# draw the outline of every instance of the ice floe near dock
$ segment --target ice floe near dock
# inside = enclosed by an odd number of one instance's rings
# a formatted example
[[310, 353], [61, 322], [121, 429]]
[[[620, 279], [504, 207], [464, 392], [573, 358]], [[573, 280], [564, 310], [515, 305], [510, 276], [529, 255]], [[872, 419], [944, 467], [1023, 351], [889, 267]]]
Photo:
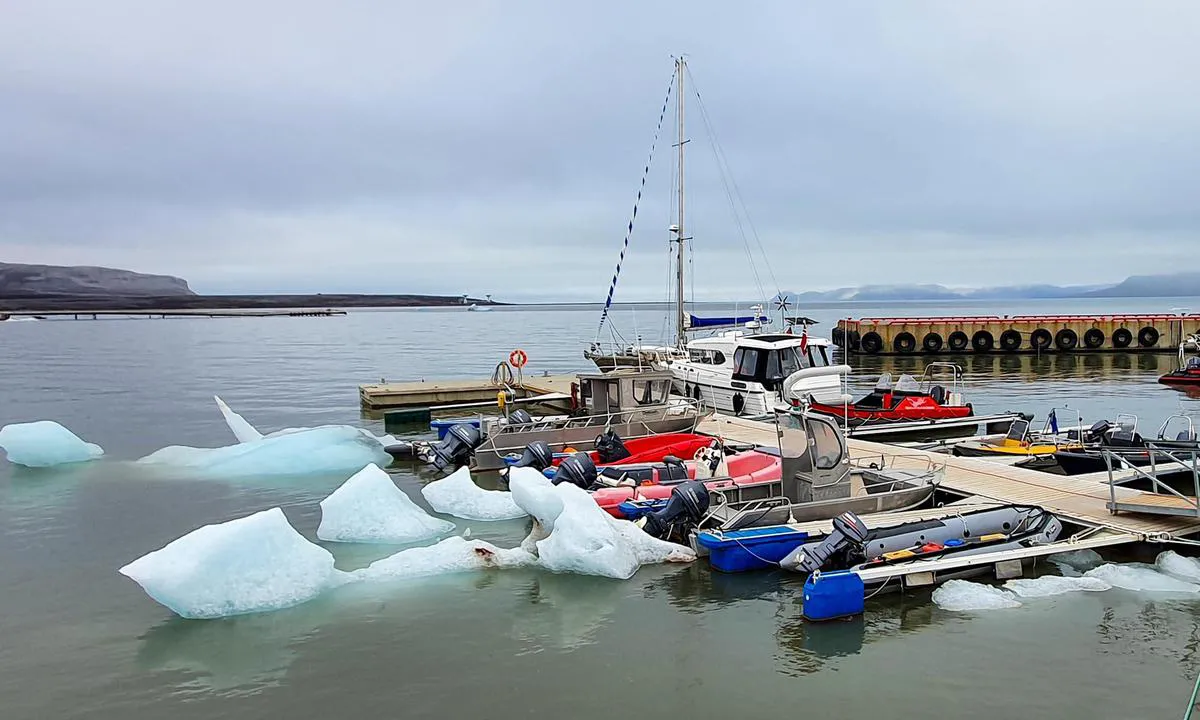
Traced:
[[932, 592], [933, 603], [946, 610], [963, 612], [1014, 608], [1021, 607], [1022, 604], [1013, 593], [989, 585], [958, 579], [948, 581]]
[[225, 479], [248, 477], [321, 475], [357, 471], [369, 464], [387, 465], [392, 460], [379, 444], [358, 429], [348, 426], [326, 426], [305, 430], [301, 430], [217, 448], [174, 446], [163, 448], [137, 461], [138, 464], [186, 473], [190, 477]]
[[510, 568], [537, 565], [537, 557], [520, 548], [505, 549], [480, 540], [474, 540], [455, 536], [431, 546], [407, 549], [372, 563], [367, 567], [352, 573], [356, 580], [377, 580], [445, 574], [494, 568]]
[[316, 537], [325, 541], [404, 544], [431, 539], [451, 532], [456, 528], [453, 523], [428, 514], [395, 485], [389, 475], [375, 464], [370, 464], [352, 476], [341, 486], [321, 502], [321, 518]]
[[120, 568], [119, 572], [134, 580], [154, 599], [179, 615], [188, 618], [213, 618], [285, 608], [305, 602], [349, 579], [347, 574], [335, 569], [333, 556], [326, 550], [310, 542], [294, 530], [278, 507], [249, 516], [199, 528]]
[[475, 484], [467, 468], [463, 466], [447, 477], [430, 483], [422, 488], [422, 494], [436, 512], [443, 513], [464, 519], [488, 521], [514, 519], [526, 516], [527, 512], [516, 504], [511, 492], [484, 489]]
[[45, 467], [89, 461], [101, 457], [105, 451], [98, 445], [86, 442], [56, 421], [43, 420], [34, 422], [9, 424], [0, 428], [0, 448], [4, 449], [10, 462], [28, 467]]

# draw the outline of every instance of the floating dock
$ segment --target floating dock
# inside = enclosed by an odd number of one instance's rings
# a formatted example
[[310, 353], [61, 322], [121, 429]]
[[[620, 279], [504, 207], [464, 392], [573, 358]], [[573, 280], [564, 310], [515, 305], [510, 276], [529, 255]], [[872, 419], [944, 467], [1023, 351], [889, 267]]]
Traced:
[[[1063, 476], [993, 463], [979, 458], [959, 457], [851, 438], [846, 441], [851, 459], [867, 463], [877, 458], [887, 467], [924, 469], [932, 465], [946, 468], [940, 487], [956, 494], [1002, 503], [1040, 506], [1078, 525], [1129, 535], [1141, 540], [1172, 539], [1200, 533], [1200, 517], [1129, 512], [1123, 510], [1165, 503], [1180, 504], [1177, 500], [1164, 500], [1165, 495], [1108, 484], [1108, 473], [1074, 476]], [[774, 424], [732, 417], [715, 416], [700, 423], [698, 432], [734, 441], [767, 446], [778, 446], [777, 433]]]
[[[489, 407], [498, 409], [497, 396], [507, 385], [494, 378], [490, 380], [441, 380], [427, 382], [423, 380], [395, 383], [361, 385], [358, 389], [362, 408], [369, 410], [409, 409], [450, 410]], [[540, 375], [526, 377], [506, 383], [514, 392], [516, 404], [535, 399], [569, 409], [572, 385], [576, 380], [575, 375]]]
[[1200, 331], [1200, 314], [1126, 314], [1122, 315], [1037, 315], [918, 317], [911, 318], [879, 317], [840, 320], [832, 333], [833, 342], [847, 351], [869, 355], [914, 355], [1010, 353], [1176, 352], [1186, 335]]

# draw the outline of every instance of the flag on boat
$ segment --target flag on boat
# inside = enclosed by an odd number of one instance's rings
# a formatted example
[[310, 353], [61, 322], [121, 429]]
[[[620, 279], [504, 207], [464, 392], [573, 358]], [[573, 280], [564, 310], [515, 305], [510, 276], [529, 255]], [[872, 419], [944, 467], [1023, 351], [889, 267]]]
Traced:
[[1050, 426], [1051, 430], [1053, 434], [1059, 434], [1059, 427], [1058, 425], [1055, 411], [1052, 409], [1048, 417], [1048, 422]]
[[803, 354], [807, 352], [808, 340], [807, 324], [805, 324], [802, 329], [801, 339], [800, 346], [800, 352]]

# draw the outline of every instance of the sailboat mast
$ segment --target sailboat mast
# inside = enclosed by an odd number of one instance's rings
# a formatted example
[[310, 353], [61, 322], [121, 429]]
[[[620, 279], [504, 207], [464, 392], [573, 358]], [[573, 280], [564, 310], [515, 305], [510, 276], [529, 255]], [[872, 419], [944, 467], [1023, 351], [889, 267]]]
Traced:
[[676, 259], [677, 265], [677, 346], [683, 348], [686, 343], [686, 318], [684, 305], [685, 285], [684, 272], [685, 254], [684, 243], [687, 239], [685, 232], [685, 178], [684, 165], [685, 155], [684, 146], [686, 142], [685, 135], [685, 82], [686, 60], [682, 56], [676, 59], [677, 84], [678, 159], [678, 216], [676, 229], [677, 255]]

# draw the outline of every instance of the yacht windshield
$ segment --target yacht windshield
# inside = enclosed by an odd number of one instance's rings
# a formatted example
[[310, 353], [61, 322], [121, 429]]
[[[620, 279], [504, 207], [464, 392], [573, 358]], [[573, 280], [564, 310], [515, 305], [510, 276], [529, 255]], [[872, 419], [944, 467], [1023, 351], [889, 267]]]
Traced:
[[808, 361], [811, 367], [825, 367], [830, 365], [827, 353], [826, 346], [817, 346], [807, 348]]

